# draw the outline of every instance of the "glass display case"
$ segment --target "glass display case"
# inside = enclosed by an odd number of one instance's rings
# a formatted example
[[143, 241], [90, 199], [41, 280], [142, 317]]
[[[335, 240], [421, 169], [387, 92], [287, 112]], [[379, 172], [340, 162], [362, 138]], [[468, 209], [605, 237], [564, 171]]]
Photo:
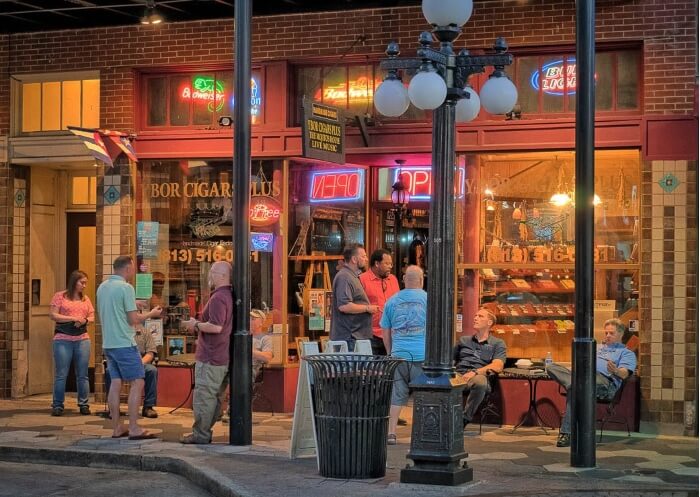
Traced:
[[[542, 359], [550, 351], [555, 361], [566, 362], [570, 360], [571, 342], [574, 332], [575, 257], [574, 178], [574, 156], [572, 152], [546, 153], [496, 154], [465, 159], [466, 168], [467, 194], [458, 200], [458, 228], [464, 235], [458, 257], [457, 321], [464, 324], [457, 332], [467, 332], [477, 309], [483, 306], [493, 311], [499, 320], [492, 331], [506, 341], [509, 357]], [[594, 328], [598, 342], [602, 341], [602, 323], [608, 318], [619, 317], [633, 334], [638, 328], [637, 302], [639, 279], [639, 151], [597, 151], [596, 155], [594, 260], [595, 264], [594, 300], [595, 304]]]

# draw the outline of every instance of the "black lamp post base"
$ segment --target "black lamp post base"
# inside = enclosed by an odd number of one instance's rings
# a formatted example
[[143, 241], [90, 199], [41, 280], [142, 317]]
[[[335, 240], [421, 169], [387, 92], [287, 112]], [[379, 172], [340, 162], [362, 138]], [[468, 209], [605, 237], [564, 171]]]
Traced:
[[473, 481], [473, 470], [467, 466], [466, 461], [463, 466], [452, 470], [447, 470], [444, 468], [432, 468], [417, 464], [412, 467], [408, 467], [402, 470], [400, 474], [400, 482], [405, 483], [439, 485], [456, 486]]
[[461, 377], [443, 371], [423, 373], [411, 386], [414, 390], [414, 409], [411, 448], [407, 457], [413, 461], [415, 465], [401, 471], [400, 482], [440, 485], [458, 485], [471, 481], [473, 477], [472, 471], [463, 460], [468, 456], [464, 450], [462, 397], [465, 384]]

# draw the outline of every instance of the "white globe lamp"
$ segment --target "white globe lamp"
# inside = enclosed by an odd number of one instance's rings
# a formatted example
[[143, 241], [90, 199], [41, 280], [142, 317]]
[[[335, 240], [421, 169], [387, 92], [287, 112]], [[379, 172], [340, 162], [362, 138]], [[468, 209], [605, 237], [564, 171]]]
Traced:
[[459, 27], [463, 26], [470, 19], [473, 9], [473, 0], [423, 0], [422, 5], [423, 15], [430, 24], [437, 26], [446, 26], [453, 24]]
[[479, 96], [471, 87], [467, 86], [465, 90], [468, 94], [470, 98], [464, 98], [458, 101], [456, 108], [456, 122], [469, 122], [476, 118], [480, 110], [481, 105]]
[[497, 76], [492, 75], [484, 85], [481, 90], [480, 95], [482, 105], [485, 110], [491, 114], [504, 114], [511, 111], [515, 105], [518, 97], [515, 85], [505, 75]]
[[443, 78], [436, 71], [420, 71], [412, 79], [408, 88], [408, 94], [411, 102], [418, 108], [424, 110], [433, 110], [440, 106], [444, 101], [447, 94], [447, 87]]
[[389, 117], [400, 117], [408, 108], [410, 103], [408, 93], [402, 82], [398, 79], [387, 79], [380, 84], [377, 88], [374, 95], [374, 104], [378, 112]]

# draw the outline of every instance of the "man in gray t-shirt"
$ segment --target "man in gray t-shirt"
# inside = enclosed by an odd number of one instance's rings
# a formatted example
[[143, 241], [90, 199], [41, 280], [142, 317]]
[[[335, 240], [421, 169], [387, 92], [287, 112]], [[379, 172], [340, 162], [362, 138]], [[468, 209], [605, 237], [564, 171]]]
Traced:
[[344, 264], [335, 276], [332, 286], [332, 313], [330, 339], [347, 341], [350, 349], [354, 348], [354, 341], [360, 339], [370, 339], [372, 335], [372, 315], [380, 310], [378, 306], [370, 304], [364, 289], [359, 280], [359, 274], [367, 267], [368, 259], [366, 252], [363, 246], [359, 244], [352, 244], [343, 250]]

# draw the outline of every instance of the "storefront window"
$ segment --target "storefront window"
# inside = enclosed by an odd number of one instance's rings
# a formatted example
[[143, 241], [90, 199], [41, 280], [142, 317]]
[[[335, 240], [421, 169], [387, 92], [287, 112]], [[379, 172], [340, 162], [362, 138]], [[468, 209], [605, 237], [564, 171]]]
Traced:
[[339, 166], [323, 163], [308, 163], [299, 161], [290, 165], [288, 230], [290, 243], [289, 258], [289, 341], [299, 337], [310, 337], [314, 339], [329, 332], [330, 316], [329, 310], [331, 282], [345, 246], [354, 243], [365, 244], [365, 211], [366, 169], [355, 166]]
[[[474, 313], [480, 306], [487, 306], [500, 318], [495, 332], [507, 341], [509, 357], [541, 358], [551, 351], [555, 360], [568, 361], [573, 333], [575, 279], [574, 154], [570, 152], [473, 155], [466, 160], [466, 195], [458, 201], [458, 223], [464, 223], [458, 230], [467, 233], [474, 225], [480, 228], [473, 236], [465, 236], [458, 264], [461, 283], [457, 302], [465, 323], [470, 323]], [[598, 340], [602, 340], [602, 323], [608, 318], [619, 317], [633, 332], [638, 327], [637, 303], [639, 286], [639, 200], [640, 168], [639, 151], [596, 151], [594, 260], [595, 264], [595, 329]]]
[[[231, 161], [182, 160], [178, 161], [143, 161], [139, 163], [136, 209], [137, 245], [137, 297], [149, 300], [150, 305], [161, 305], [167, 310], [164, 323], [164, 335], [186, 335], [179, 322], [190, 316], [199, 316], [210, 294], [207, 278], [209, 269], [215, 261], [233, 261], [231, 181]], [[281, 306], [281, 288], [274, 274], [280, 274], [283, 249], [280, 236], [281, 206], [281, 163], [277, 161], [254, 161], [251, 170], [250, 201], [251, 298], [251, 306], [270, 312], [268, 325], [282, 322], [279, 310]], [[142, 294], [138, 296], [139, 282], [142, 282]], [[193, 337], [185, 337], [185, 342], [193, 341]]]
[[[518, 105], [524, 114], [547, 114], [567, 112], [576, 112], [576, 58], [574, 53], [563, 53], [556, 55], [531, 56], [516, 56], [514, 66], [508, 70], [518, 89]], [[640, 109], [639, 68], [639, 50], [634, 50], [600, 52], [596, 54], [595, 78], [596, 98], [596, 111], [612, 111]]]
[[[220, 116], [232, 114], [234, 101], [233, 88], [233, 73], [228, 71], [157, 75], [145, 75], [143, 79], [146, 123], [145, 128], [191, 127], [212, 126], [216, 125]], [[253, 70], [251, 80], [251, 124], [260, 124], [262, 116], [261, 109], [263, 102], [261, 72]]]
[[[296, 68], [296, 100], [298, 104], [296, 109], [295, 124], [299, 125], [301, 121], [301, 104], [304, 98], [348, 110], [353, 114], [362, 116], [367, 115], [376, 116], [373, 104], [373, 97], [375, 89], [383, 80], [386, 74], [380, 69], [378, 64], [355, 64], [340, 66], [300, 66]], [[411, 104], [406, 112], [400, 117], [391, 119], [412, 120], [430, 120], [430, 112], [422, 111]], [[401, 75], [404, 83], [407, 87], [412, 75], [406, 73]]]

